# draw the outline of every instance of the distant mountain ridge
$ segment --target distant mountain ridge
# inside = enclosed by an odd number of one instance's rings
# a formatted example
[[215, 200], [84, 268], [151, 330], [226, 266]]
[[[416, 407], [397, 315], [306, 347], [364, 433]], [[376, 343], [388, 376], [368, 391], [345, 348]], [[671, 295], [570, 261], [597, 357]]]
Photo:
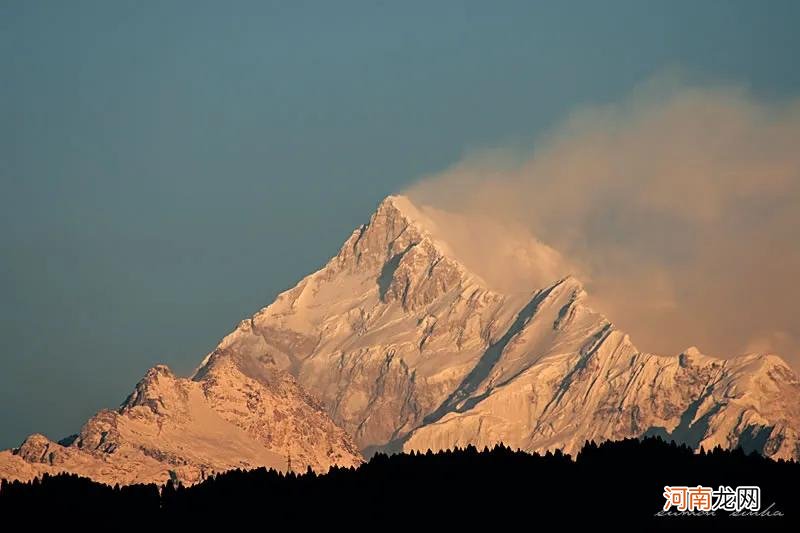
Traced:
[[152, 368], [119, 410], [98, 412], [65, 447], [34, 434], [15, 450], [0, 452], [0, 477], [27, 479], [42, 472], [73, 471], [102, 481], [127, 483], [176, 477], [191, 484], [211, 472], [237, 467], [270, 466], [284, 470], [290, 456], [299, 469], [354, 465], [376, 450], [438, 450], [471, 444], [481, 447], [501, 443], [528, 451], [560, 449], [574, 454], [585, 442], [658, 435], [698, 448], [741, 447], [775, 458], [800, 458], [800, 381], [784, 361], [773, 354], [752, 354], [726, 359], [711, 358], [692, 348], [675, 357], [641, 353], [626, 334], [585, 304], [586, 293], [580, 282], [571, 276], [512, 294], [498, 293], [462, 264], [424, 211], [403, 196], [390, 196], [381, 203], [368, 223], [356, 229], [333, 259], [240, 324], [202, 363], [191, 379], [177, 378], [164, 366]]
[[361, 456], [347, 434], [336, 426], [313, 399], [298, 387], [291, 375], [277, 370], [255, 378], [245, 375], [231, 359], [193, 380], [175, 377], [166, 366], [161, 365], [151, 368], [118, 410], [102, 410], [86, 423], [78, 434], [56, 443], [39, 434], [28, 437], [19, 448], [0, 452], [0, 478], [27, 480], [43, 473], [74, 472], [108, 484], [163, 483], [172, 478], [191, 485], [213, 473], [238, 468], [270, 467], [285, 472], [291, 460], [294, 469], [304, 471], [309, 466], [318, 471], [325, 471], [332, 465], [354, 466], [361, 463]]

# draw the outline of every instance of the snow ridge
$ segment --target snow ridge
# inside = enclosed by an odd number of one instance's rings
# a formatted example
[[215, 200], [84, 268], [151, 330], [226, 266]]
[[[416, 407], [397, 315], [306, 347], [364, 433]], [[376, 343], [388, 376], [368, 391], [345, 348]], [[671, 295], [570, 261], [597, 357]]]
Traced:
[[441, 449], [469, 444], [488, 445], [500, 442], [531, 451], [561, 448], [573, 453], [588, 439], [599, 440], [657, 434], [695, 446], [740, 446], [775, 457], [800, 457], [798, 442], [800, 386], [795, 375], [779, 357], [763, 354], [716, 360], [690, 348], [676, 357], [642, 353], [609, 320], [585, 305], [586, 291], [572, 275], [521, 296], [494, 292], [459, 262], [446, 242], [438, 237], [436, 225], [405, 197], [385, 198], [367, 224], [358, 228], [326, 266], [283, 294], [224, 339], [221, 346], [246, 358], [265, 356], [296, 376], [300, 385], [317, 395], [334, 421], [351, 434], [367, 456], [375, 450]]
[[775, 458], [800, 459], [800, 380], [782, 359], [772, 354], [750, 354], [728, 359], [712, 358], [693, 347], [673, 357], [640, 352], [625, 333], [585, 304], [586, 290], [571, 276], [509, 295], [494, 290], [461, 263], [434, 223], [406, 197], [391, 196], [382, 201], [368, 223], [357, 228], [330, 261], [236, 327], [202, 362], [190, 379], [177, 377], [163, 364], [150, 369], [119, 409], [100, 411], [76, 435], [56, 444], [42, 435], [32, 435], [16, 449], [0, 452], [0, 477], [28, 479], [44, 472], [72, 471], [111, 483], [162, 482], [171, 477], [191, 484], [218, 470], [264, 466], [285, 470], [290, 456], [294, 466], [324, 471], [334, 464], [352, 466], [377, 450], [436, 450], [471, 444], [481, 447], [500, 443], [532, 452], [560, 448], [574, 454], [586, 441], [657, 435], [699, 448], [739, 446]]

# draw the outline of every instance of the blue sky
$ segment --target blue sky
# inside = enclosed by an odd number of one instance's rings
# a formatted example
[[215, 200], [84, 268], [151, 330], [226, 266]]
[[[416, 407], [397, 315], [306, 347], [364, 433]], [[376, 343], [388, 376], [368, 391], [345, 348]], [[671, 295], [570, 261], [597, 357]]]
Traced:
[[0, 447], [14, 446], [34, 430], [56, 439], [75, 431], [98, 408], [117, 406], [149, 366], [162, 361], [185, 375], [242, 318], [270, 302], [276, 294], [322, 264], [385, 195], [398, 191], [422, 175], [443, 169], [471, 150], [532, 140], [576, 107], [615, 100], [663, 69], [680, 68], [699, 78], [741, 84], [762, 98], [781, 99], [799, 94], [800, 3], [775, 1], [765, 2], [329, 2], [66, 2], [8, 1], [0, 5], [0, 331]]

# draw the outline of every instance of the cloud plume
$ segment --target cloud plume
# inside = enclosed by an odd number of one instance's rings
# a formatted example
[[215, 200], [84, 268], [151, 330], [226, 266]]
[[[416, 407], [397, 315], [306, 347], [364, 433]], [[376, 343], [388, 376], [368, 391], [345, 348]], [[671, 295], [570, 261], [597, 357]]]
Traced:
[[441, 173], [422, 179], [405, 193], [438, 217], [459, 217], [445, 240], [452, 241], [467, 263], [493, 285], [502, 290], [523, 290], [538, 287], [558, 276], [572, 273], [584, 281], [594, 306], [631, 335], [642, 350], [674, 354], [693, 344], [708, 354], [727, 356], [753, 351], [772, 351], [800, 366], [800, 203], [800, 100], [764, 101], [735, 86], [669, 86], [652, 82], [636, 90], [625, 102], [578, 110], [529, 150], [491, 151], [470, 156]]

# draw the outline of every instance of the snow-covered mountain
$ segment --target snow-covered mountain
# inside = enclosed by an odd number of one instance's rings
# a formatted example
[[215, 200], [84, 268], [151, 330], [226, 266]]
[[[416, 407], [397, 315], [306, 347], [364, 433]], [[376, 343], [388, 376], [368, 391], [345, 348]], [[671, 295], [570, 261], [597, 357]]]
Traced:
[[[658, 434], [696, 447], [739, 446], [774, 457], [800, 459], [800, 382], [786, 363], [773, 354], [750, 354], [724, 360], [706, 356], [691, 348], [673, 357], [639, 352], [626, 334], [585, 304], [586, 292], [573, 276], [511, 294], [496, 292], [462, 263], [434, 220], [402, 195], [384, 199], [367, 224], [357, 228], [333, 259], [254, 315], [240, 323], [201, 364], [191, 379], [177, 378], [163, 365], [150, 370], [127, 401], [116, 411], [102, 411], [85, 424], [80, 434], [61, 445], [34, 434], [15, 450], [0, 452], [0, 477], [27, 478], [45, 471], [69, 470], [108, 482], [161, 481], [172, 475], [191, 483], [212, 471], [261, 465], [285, 469], [289, 455], [295, 468], [323, 470], [333, 464], [352, 465], [376, 450], [422, 450], [498, 443], [532, 451], [561, 448], [572, 454], [586, 441]], [[529, 256], [548, 258], [553, 252], [542, 248]]]
[[584, 304], [586, 294], [579, 281], [569, 276], [527, 293], [499, 294], [461, 264], [432, 219], [403, 196], [384, 199], [367, 224], [357, 229], [325, 267], [312, 274], [250, 318], [222, 341], [220, 349], [251, 361], [259, 358], [295, 374], [300, 384], [320, 398], [332, 418], [353, 436], [366, 455], [375, 450], [427, 450], [470, 444], [482, 446], [500, 442], [531, 451], [560, 448], [573, 453], [586, 441], [658, 434], [698, 447], [739, 446], [775, 457], [800, 457], [800, 382], [785, 362], [775, 355], [751, 354], [724, 360], [705, 356], [693, 348], [673, 357], [639, 352], [626, 334]]
[[348, 435], [334, 424], [315, 400], [301, 389], [288, 373], [273, 369], [254, 374], [250, 362], [241, 362], [232, 355], [192, 379], [177, 378], [165, 365], [151, 368], [119, 409], [101, 411], [89, 420], [77, 434], [57, 444], [39, 434], [28, 437], [18, 449], [0, 452], [0, 477], [12, 479], [29, 479], [45, 472], [75, 472], [106, 483], [165, 482], [172, 476], [184, 483], [195, 483], [211, 473], [237, 468], [271, 467], [285, 472], [291, 459], [293, 470], [304, 471], [309, 466], [318, 471], [326, 471], [333, 463], [351, 467], [361, 462], [361, 456]]

